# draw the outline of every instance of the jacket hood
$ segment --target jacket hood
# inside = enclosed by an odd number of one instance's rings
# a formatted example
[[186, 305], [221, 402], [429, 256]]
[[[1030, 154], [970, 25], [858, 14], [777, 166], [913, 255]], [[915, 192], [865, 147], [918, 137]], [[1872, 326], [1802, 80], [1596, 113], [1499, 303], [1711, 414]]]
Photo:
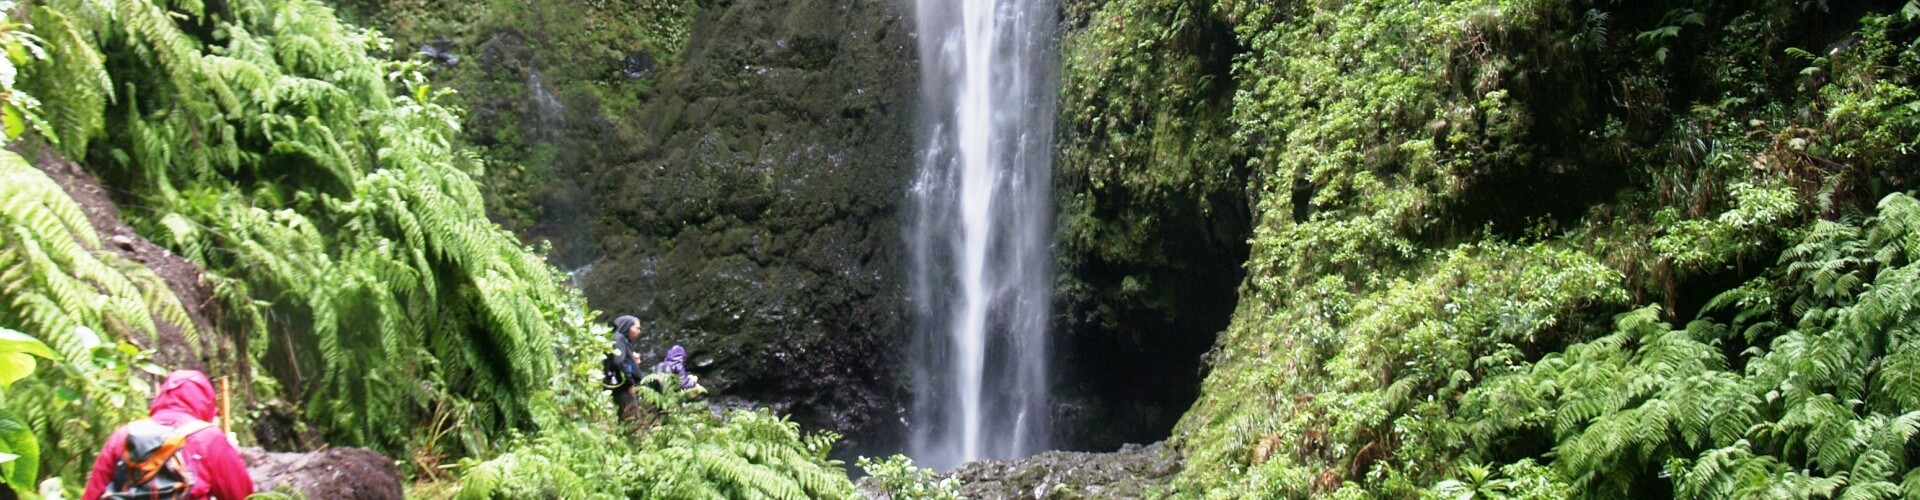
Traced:
[[615, 339], [624, 338], [626, 330], [633, 325], [639, 323], [636, 317], [628, 315], [618, 316], [614, 321], [614, 329], [613, 331]]
[[177, 412], [184, 413], [202, 421], [212, 421], [216, 415], [215, 394], [213, 387], [209, 380], [203, 373], [193, 370], [177, 370], [168, 375], [150, 405], [150, 415], [156, 416], [164, 412]]
[[669, 363], [684, 364], [687, 356], [686, 350], [681, 345], [673, 345], [666, 354], [665, 360]]

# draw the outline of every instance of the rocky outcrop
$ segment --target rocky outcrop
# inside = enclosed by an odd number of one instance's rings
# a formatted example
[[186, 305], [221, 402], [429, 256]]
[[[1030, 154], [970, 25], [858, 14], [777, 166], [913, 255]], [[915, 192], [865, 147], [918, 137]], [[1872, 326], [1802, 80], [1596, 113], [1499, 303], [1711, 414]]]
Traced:
[[1129, 444], [1112, 453], [1050, 452], [1019, 460], [988, 460], [965, 463], [948, 475], [961, 483], [960, 492], [964, 498], [1031, 499], [1119, 498], [1147, 498], [1164, 489], [1183, 464], [1175, 451], [1160, 442], [1145, 446]]
[[293, 490], [313, 499], [403, 499], [403, 490], [398, 469], [392, 459], [370, 450], [359, 448], [333, 448], [307, 453], [273, 453], [257, 448], [241, 448], [241, 455], [255, 484], [256, 491]]
[[917, 90], [910, 13], [901, 1], [772, 0], [710, 3], [695, 13], [687, 46], [632, 123], [639, 128], [629, 162], [593, 173], [595, 237], [603, 256], [582, 279], [583, 287], [594, 306], [611, 314], [635, 314], [646, 322], [647, 344], [686, 344], [705, 383], [717, 391], [765, 401], [791, 412], [802, 423], [858, 436], [897, 422], [897, 360], [905, 327], [899, 209], [916, 156], [911, 122]]

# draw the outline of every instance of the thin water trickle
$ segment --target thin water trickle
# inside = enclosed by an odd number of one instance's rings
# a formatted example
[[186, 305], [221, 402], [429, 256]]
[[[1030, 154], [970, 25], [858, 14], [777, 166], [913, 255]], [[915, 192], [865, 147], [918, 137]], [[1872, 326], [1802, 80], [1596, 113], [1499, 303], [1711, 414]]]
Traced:
[[588, 273], [592, 271], [593, 265], [591, 262], [567, 272], [570, 286], [577, 289], [581, 289], [583, 281]]
[[912, 283], [917, 333], [913, 369], [916, 392], [909, 453], [920, 463], [944, 469], [968, 460], [1024, 456], [1046, 449], [1050, 432], [1046, 360], [1049, 348], [1046, 329], [1051, 281], [1047, 252], [1052, 240], [1051, 171], [1053, 115], [1055, 109], [1053, 39], [1055, 8], [1051, 0], [918, 0], [916, 14], [922, 64], [924, 149], [911, 197], [916, 214], [908, 229], [913, 265]]
[[562, 121], [565, 108], [564, 104], [545, 86], [540, 73], [536, 70], [529, 70], [528, 75], [528, 86], [533, 92], [539, 120], [537, 129], [541, 139], [551, 139], [552, 133]]

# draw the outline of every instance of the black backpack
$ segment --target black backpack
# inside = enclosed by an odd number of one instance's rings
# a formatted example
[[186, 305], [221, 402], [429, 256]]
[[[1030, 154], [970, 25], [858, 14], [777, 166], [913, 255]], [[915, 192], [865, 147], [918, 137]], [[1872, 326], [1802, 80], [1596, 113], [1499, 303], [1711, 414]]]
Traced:
[[149, 420], [140, 420], [127, 425], [123, 458], [114, 471], [111, 482], [101, 499], [188, 499], [193, 482], [191, 471], [177, 455], [184, 446], [187, 436], [212, 426], [208, 423], [195, 421], [175, 428]]
[[617, 352], [610, 352], [603, 358], [601, 383], [604, 388], [612, 390], [624, 389], [630, 385], [627, 375], [621, 367], [619, 356]]

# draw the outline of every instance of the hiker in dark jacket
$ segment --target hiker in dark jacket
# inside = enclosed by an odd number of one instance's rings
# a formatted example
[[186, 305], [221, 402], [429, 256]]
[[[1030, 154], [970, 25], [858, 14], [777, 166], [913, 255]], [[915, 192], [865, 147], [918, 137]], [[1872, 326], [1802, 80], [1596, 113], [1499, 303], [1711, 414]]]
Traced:
[[642, 357], [632, 348], [640, 335], [640, 321], [631, 315], [623, 315], [614, 320], [612, 364], [623, 376], [623, 381], [617, 386], [611, 387], [614, 404], [623, 417], [630, 420], [636, 417], [638, 411], [633, 384], [645, 375], [640, 369]]

